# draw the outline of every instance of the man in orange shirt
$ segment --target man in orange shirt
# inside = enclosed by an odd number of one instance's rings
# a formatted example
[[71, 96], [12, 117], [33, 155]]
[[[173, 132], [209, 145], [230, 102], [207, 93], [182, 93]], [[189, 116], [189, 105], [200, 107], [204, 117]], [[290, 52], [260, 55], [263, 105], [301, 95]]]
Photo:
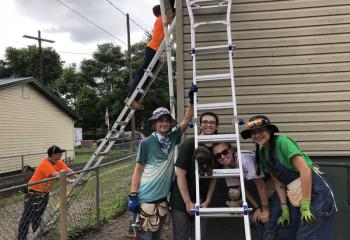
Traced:
[[[136, 74], [133, 79], [132, 85], [130, 86], [127, 99], [130, 97], [136, 88], [143, 76], [145, 71], [149, 65], [157, 51], [164, 37], [164, 31], [163, 27], [161, 14], [160, 5], [157, 5], [153, 7], [153, 13], [157, 18], [155, 22], [152, 34], [152, 37], [150, 41], [149, 41], [145, 50], [144, 58], [143, 63]], [[139, 103], [140, 95], [135, 96], [135, 100], [131, 103], [131, 107], [137, 110], [143, 110], [143, 106]], [[149, 79], [147, 79], [144, 84], [145, 87], [148, 83]], [[154, 67], [155, 69], [156, 65], [157, 67], [158, 61]]]
[[[28, 191], [25, 195], [24, 210], [21, 218], [19, 223], [17, 240], [27, 240], [27, 236], [30, 224], [32, 224], [32, 229], [33, 233], [39, 228], [41, 221], [42, 215], [44, 214], [49, 198], [49, 193], [52, 189], [53, 181], [47, 181], [49, 182], [40, 183], [29, 187]], [[28, 183], [32, 183], [52, 177], [56, 177], [59, 176], [59, 171], [63, 170], [67, 173], [71, 173], [72, 171], [61, 159], [64, 150], [53, 144], [47, 151], [48, 157], [45, 157], [36, 168], [34, 173]]]

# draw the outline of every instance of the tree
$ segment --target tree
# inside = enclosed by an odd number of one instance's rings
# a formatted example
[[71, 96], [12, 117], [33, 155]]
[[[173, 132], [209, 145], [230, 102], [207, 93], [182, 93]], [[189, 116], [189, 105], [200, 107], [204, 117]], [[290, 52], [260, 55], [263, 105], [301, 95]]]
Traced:
[[[5, 57], [5, 61], [2, 61], [0, 65], [0, 73], [2, 78], [15, 77], [34, 77], [38, 79], [40, 75], [39, 58], [39, 51], [37, 47], [33, 45], [26, 48], [22, 48], [18, 49], [17, 48], [9, 47], [6, 50]], [[62, 61], [60, 60], [60, 56], [51, 48], [42, 48], [43, 56], [43, 76], [44, 74], [43, 84], [48, 87], [51, 88], [55, 81], [59, 78], [62, 73]]]
[[[79, 121], [78, 125], [95, 133], [106, 133], [106, 127], [104, 124], [104, 116], [106, 107], [108, 107], [111, 120], [114, 121], [124, 106], [124, 101], [128, 87], [128, 76], [125, 64], [125, 55], [121, 52], [121, 48], [111, 43], [106, 43], [104, 44], [98, 45], [97, 51], [93, 55], [92, 59], [85, 60], [81, 63], [81, 67], [78, 79], [80, 83], [84, 82], [84, 85], [90, 86], [95, 92], [97, 98], [95, 102], [89, 106], [88, 110], [98, 114], [94, 118], [99, 120], [96, 122], [91, 121], [81, 126]], [[76, 100], [76, 105], [77, 109], [82, 107], [80, 102], [85, 98], [80, 98], [80, 93]], [[83, 120], [85, 119], [91, 114], [87, 112], [78, 110]], [[74, 76], [71, 70], [62, 82], [69, 81], [69, 76]], [[72, 92], [69, 95], [73, 96], [77, 94]]]
[[56, 92], [66, 100], [68, 105], [73, 108], [76, 108], [76, 102], [77, 98], [80, 93], [81, 90], [84, 85], [89, 85], [81, 78], [81, 74], [77, 71], [76, 66], [77, 65], [73, 64], [64, 69], [60, 77], [55, 82], [53, 86], [54, 91]]

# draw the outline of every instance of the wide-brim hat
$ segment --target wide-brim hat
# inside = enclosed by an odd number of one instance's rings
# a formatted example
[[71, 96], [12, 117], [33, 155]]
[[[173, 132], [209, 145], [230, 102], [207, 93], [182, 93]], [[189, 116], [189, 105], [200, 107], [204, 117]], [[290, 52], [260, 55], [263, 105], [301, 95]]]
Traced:
[[259, 129], [264, 128], [269, 128], [273, 131], [271, 132], [279, 132], [279, 130], [277, 126], [271, 123], [271, 122], [266, 116], [262, 115], [257, 115], [249, 119], [249, 121], [245, 124], [246, 128], [246, 129], [241, 132], [241, 136], [244, 140], [245, 139], [251, 138], [251, 130]]
[[153, 111], [152, 116], [153, 117], [149, 118], [150, 123], [153, 124], [159, 119], [162, 117], [168, 117], [170, 120], [171, 128], [176, 126], [177, 124], [176, 120], [172, 117], [168, 109], [164, 107], [159, 107]]

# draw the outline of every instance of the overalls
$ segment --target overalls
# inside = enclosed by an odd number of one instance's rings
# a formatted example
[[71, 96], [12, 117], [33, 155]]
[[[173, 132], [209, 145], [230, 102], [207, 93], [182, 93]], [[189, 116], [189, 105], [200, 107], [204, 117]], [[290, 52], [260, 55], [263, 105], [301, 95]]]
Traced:
[[297, 231], [300, 224], [300, 213], [299, 208], [294, 208], [288, 201], [288, 205], [290, 213], [290, 224], [284, 227], [280, 227], [277, 223], [278, 219], [281, 215], [281, 206], [279, 198], [276, 191], [269, 200], [270, 212], [270, 216], [268, 222], [264, 224], [259, 222], [255, 225], [257, 230], [258, 240], [295, 240]]
[[[313, 224], [307, 223], [301, 223], [297, 231], [296, 240], [330, 240], [331, 238], [332, 227], [334, 219], [334, 213], [336, 210], [336, 206], [334, 200], [333, 194], [328, 185], [325, 181], [319, 174], [312, 170], [312, 179], [311, 202], [311, 209], [318, 223]], [[285, 185], [287, 185], [299, 177], [300, 177], [300, 173], [289, 169], [281, 164], [279, 160], [275, 159], [267, 162], [270, 171], [272, 175]], [[300, 211], [295, 211], [295, 209], [290, 210], [291, 219], [295, 219], [296, 217], [300, 219], [301, 215]], [[292, 214], [297, 214], [297, 216], [292, 216]], [[291, 209], [295, 207], [290, 206]]]

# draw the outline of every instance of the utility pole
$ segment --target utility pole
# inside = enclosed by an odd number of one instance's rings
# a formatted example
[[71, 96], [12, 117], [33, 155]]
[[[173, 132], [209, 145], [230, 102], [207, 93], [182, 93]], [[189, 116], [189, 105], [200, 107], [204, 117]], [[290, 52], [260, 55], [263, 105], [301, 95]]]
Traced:
[[40, 79], [42, 83], [43, 81], [43, 56], [41, 43], [42, 41], [52, 43], [56, 42], [55, 41], [41, 38], [41, 33], [42, 32], [38, 31], [38, 37], [31, 36], [25, 35], [22, 36], [25, 38], [33, 39], [38, 41], [39, 51], [39, 58], [40, 74]]
[[[128, 51], [128, 61], [129, 79], [129, 85], [131, 86], [133, 80], [132, 77], [132, 73], [131, 56], [131, 51], [130, 34], [130, 26], [129, 19], [129, 15], [127, 12], [126, 16], [127, 20], [127, 33]], [[134, 113], [131, 119], [131, 131], [132, 141], [135, 141], [135, 115]], [[135, 151], [135, 145], [136, 144], [132, 143], [132, 151]]]

